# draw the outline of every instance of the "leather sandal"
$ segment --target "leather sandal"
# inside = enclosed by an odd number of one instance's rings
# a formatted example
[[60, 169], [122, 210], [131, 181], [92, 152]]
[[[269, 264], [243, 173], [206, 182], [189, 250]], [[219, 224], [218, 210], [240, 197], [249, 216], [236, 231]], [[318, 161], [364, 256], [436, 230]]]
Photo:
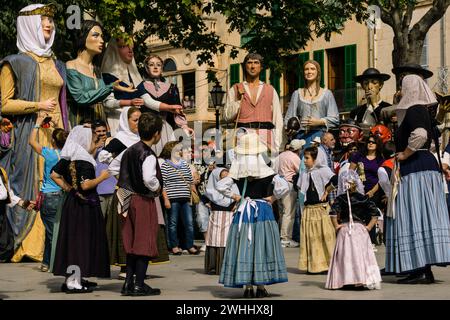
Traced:
[[[195, 247], [193, 247], [188, 250], [188, 251], [190, 255], [199, 255], [201, 251], [197, 248]], [[191, 251], [191, 249], [195, 249], [197, 251], [193, 252]]]
[[174, 255], [182, 255], [182, 250], [180, 249], [177, 251], [175, 252], [172, 248], [171, 253]]

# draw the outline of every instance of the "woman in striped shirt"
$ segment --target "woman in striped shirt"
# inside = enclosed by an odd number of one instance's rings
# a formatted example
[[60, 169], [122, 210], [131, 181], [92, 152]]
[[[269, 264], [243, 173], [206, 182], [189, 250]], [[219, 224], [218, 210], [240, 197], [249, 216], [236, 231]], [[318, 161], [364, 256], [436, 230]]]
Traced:
[[176, 141], [172, 142], [168, 142], [164, 147], [160, 155], [165, 160], [161, 167], [163, 179], [163, 193], [165, 206], [168, 211], [168, 244], [171, 251], [174, 255], [181, 255], [182, 251], [179, 247], [179, 240], [177, 234], [178, 221], [180, 217], [184, 227], [185, 241], [189, 254], [198, 254], [201, 252], [193, 245], [194, 239], [193, 216], [190, 203], [191, 195], [191, 190], [194, 188], [192, 175], [189, 165], [182, 158], [182, 144]]

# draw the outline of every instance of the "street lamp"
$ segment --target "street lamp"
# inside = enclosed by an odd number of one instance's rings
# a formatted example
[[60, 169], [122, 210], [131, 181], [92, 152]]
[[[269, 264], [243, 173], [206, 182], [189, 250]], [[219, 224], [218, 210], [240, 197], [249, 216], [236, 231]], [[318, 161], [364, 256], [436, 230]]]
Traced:
[[222, 106], [223, 102], [223, 98], [226, 92], [222, 90], [222, 87], [217, 80], [215, 85], [210, 92], [213, 104], [215, 108], [216, 124], [216, 129], [218, 132], [219, 128], [219, 123], [220, 107]]

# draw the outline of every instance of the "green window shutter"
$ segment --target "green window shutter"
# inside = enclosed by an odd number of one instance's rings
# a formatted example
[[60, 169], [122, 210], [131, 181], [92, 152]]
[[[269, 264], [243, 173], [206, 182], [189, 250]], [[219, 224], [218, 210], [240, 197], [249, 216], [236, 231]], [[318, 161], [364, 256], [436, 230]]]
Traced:
[[279, 97], [280, 95], [280, 76], [273, 73], [271, 73], [270, 79], [270, 83], [274, 88], [277, 92]]
[[240, 82], [240, 64], [238, 63], [236, 64], [234, 64], [230, 65], [230, 87], [231, 87], [235, 84]]
[[324, 50], [318, 50], [313, 52], [313, 58], [315, 61], [319, 63], [321, 69], [321, 73], [320, 86], [324, 88]]
[[265, 69], [263, 69], [260, 74], [260, 78], [259, 76], [260, 81], [265, 82], [266, 82], [266, 74], [267, 70]]
[[344, 78], [345, 96], [344, 103], [344, 107], [346, 111], [348, 111], [355, 107], [357, 102], [356, 99], [356, 84], [355, 80], [356, 72], [356, 45], [349, 45], [345, 47], [344, 60], [345, 61]]
[[309, 60], [309, 56], [310, 56], [309, 52], [302, 52], [304, 53], [300, 53], [298, 57], [298, 71], [299, 69], [298, 81], [297, 86], [298, 84], [298, 88], [300, 88], [304, 87], [304, 79], [303, 64], [307, 61]]

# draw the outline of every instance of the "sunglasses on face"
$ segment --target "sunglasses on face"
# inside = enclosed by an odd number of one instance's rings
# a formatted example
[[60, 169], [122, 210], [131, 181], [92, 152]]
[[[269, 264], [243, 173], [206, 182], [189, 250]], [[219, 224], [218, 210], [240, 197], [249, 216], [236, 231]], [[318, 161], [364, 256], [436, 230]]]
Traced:
[[369, 139], [368, 144], [376, 144], [376, 142], [372, 140], [370, 140]]

